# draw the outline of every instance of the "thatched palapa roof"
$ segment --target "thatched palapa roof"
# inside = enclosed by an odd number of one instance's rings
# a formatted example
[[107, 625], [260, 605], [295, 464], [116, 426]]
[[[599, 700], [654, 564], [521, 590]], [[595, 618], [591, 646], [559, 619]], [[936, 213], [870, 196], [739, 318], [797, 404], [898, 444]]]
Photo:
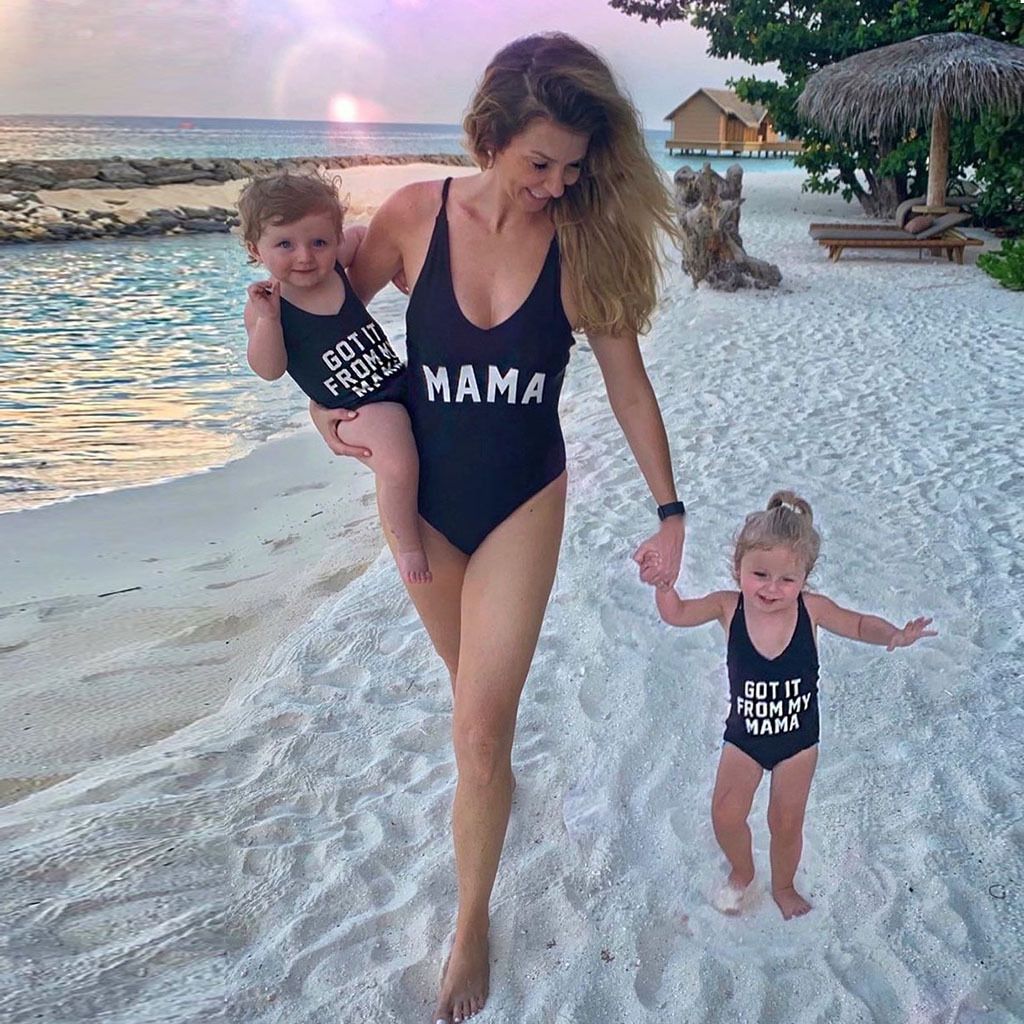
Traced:
[[1024, 110], [1024, 47], [963, 33], [946, 33], [923, 36], [858, 54], [821, 69], [809, 78], [798, 103], [799, 114], [835, 136], [898, 138], [910, 128], [927, 125], [936, 107], [942, 107], [957, 119], [971, 119], [988, 109], [1014, 113]]

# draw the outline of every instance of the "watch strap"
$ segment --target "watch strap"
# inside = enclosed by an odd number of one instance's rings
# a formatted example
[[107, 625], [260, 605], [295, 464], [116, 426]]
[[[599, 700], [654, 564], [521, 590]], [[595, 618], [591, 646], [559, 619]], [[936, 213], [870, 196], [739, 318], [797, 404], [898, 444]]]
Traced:
[[658, 518], [662, 521], [672, 516], [678, 515], [682, 516], [686, 516], [686, 510], [684, 502], [678, 500], [659, 506], [657, 509]]

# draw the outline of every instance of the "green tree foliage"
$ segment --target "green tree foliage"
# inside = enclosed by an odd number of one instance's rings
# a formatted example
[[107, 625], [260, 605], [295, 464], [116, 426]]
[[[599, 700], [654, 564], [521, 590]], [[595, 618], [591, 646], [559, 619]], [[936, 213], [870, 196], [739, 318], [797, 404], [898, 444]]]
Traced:
[[[709, 55], [722, 58], [739, 58], [753, 65], [776, 64], [784, 77], [782, 83], [746, 77], [731, 83], [742, 99], [767, 106], [776, 129], [789, 137], [802, 137], [805, 149], [794, 161], [809, 172], [805, 187], [812, 191], [842, 194], [848, 201], [856, 197], [871, 216], [890, 216], [899, 200], [925, 192], [928, 145], [927, 126], [897, 145], [857, 144], [830, 138], [799, 121], [794, 108], [806, 78], [821, 67], [860, 52], [930, 33], [962, 30], [1005, 41], [1024, 43], [1024, 4], [1019, 0], [821, 0], [803, 3], [798, 0], [609, 0], [612, 7], [647, 21], [683, 20], [709, 33]], [[971, 167], [986, 193], [978, 209], [993, 223], [1001, 221], [1024, 231], [1024, 116], [1012, 118], [990, 114], [971, 124], [953, 124], [950, 176], [958, 176]]]

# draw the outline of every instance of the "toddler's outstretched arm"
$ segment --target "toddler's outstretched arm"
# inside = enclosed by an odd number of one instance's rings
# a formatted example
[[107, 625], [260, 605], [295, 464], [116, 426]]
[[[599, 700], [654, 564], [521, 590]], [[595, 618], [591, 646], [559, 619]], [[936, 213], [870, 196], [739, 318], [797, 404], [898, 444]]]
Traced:
[[885, 646], [889, 652], [898, 647], [906, 647], [925, 637], [938, 636], [937, 631], [928, 629], [933, 619], [921, 616], [908, 621], [902, 629], [880, 617], [843, 608], [830, 599], [821, 594], [808, 594], [805, 600], [816, 623], [831, 632], [844, 637], [872, 644]]
[[655, 601], [662, 619], [668, 624], [681, 627], [694, 627], [716, 620], [724, 624], [725, 616], [725, 599], [729, 596], [728, 592], [714, 592], [701, 598], [689, 599], [681, 599], [674, 588], [655, 589]]

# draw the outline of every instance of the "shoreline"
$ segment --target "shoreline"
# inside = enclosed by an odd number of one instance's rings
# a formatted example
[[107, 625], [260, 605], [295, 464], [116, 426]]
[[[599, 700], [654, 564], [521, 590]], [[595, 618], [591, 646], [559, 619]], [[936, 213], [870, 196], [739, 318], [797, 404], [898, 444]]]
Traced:
[[315, 432], [308, 430], [265, 442], [245, 456], [220, 467], [160, 483], [102, 493], [4, 515], [0, 520], [6, 550], [24, 553], [9, 560], [0, 594], [0, 668], [5, 678], [5, 715], [0, 722], [0, 807], [97, 763], [148, 745], [209, 714], [216, 712], [237, 682], [251, 672], [321, 603], [359, 577], [382, 551], [371, 473], [332, 455]]

